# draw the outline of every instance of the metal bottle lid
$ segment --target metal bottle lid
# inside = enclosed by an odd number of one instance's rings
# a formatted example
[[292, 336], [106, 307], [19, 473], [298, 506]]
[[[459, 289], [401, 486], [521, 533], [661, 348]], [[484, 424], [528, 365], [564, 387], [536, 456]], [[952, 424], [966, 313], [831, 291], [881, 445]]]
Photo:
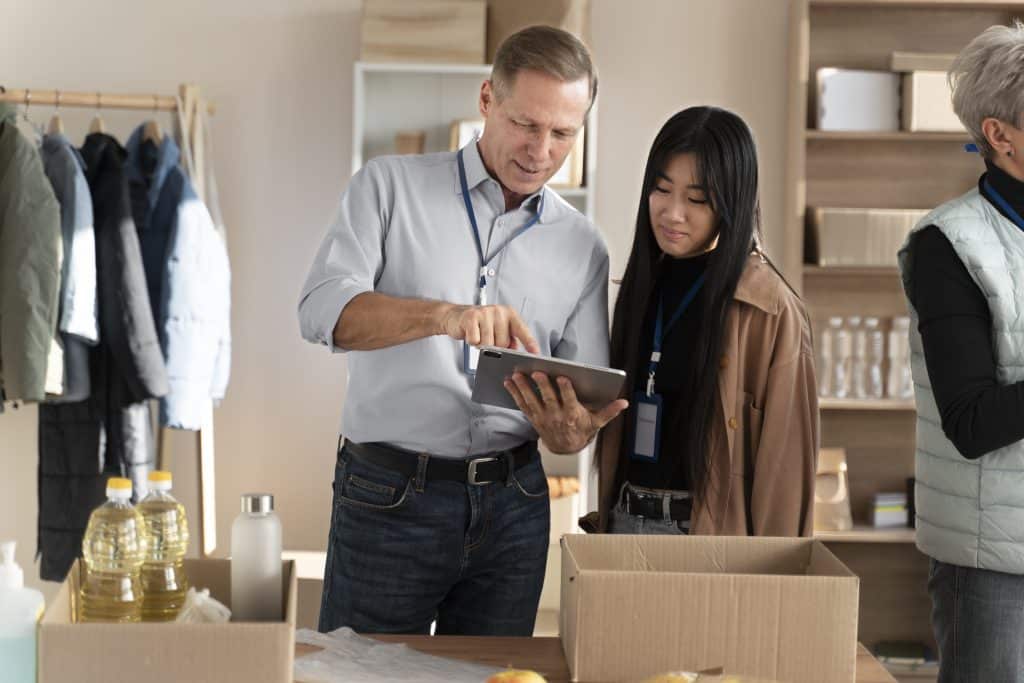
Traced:
[[262, 493], [247, 493], [241, 495], [241, 508], [242, 512], [253, 514], [258, 514], [272, 512], [274, 509], [274, 499], [272, 494]]

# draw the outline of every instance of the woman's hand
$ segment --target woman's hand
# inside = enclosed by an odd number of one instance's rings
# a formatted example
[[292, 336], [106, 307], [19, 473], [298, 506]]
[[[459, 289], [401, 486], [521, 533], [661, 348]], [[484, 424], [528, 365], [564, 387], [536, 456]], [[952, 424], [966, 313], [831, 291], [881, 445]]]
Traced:
[[546, 373], [534, 372], [528, 379], [523, 373], [515, 373], [511, 379], [506, 379], [504, 385], [517, 405], [534, 427], [549, 450], [557, 454], [568, 454], [580, 451], [591, 441], [598, 431], [629, 406], [625, 399], [617, 399], [597, 411], [590, 411], [579, 402], [570, 379], [563, 377], [557, 378], [557, 392]]

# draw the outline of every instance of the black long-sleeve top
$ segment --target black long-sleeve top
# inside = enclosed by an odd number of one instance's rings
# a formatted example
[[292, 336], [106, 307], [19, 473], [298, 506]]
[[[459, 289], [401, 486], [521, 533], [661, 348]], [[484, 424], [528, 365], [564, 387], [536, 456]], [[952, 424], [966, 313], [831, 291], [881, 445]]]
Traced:
[[[909, 246], [914, 264], [913, 284], [909, 297], [919, 315], [919, 328], [928, 372], [941, 418], [943, 431], [965, 458], [974, 459], [1024, 438], [1024, 381], [1002, 386], [997, 382], [995, 350], [993, 345], [991, 313], [985, 297], [970, 275], [949, 241], [936, 225], [932, 225], [916, 233]], [[1024, 184], [992, 164], [986, 163], [987, 171], [979, 181], [980, 192], [1003, 214], [984, 188], [985, 179], [1019, 214], [1024, 215]]]

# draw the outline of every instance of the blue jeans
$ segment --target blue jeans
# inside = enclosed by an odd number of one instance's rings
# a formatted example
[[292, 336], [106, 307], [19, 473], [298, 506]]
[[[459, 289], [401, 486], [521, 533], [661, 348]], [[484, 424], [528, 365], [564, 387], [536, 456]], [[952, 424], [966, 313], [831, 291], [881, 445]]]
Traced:
[[322, 633], [346, 626], [363, 633], [427, 634], [435, 619], [437, 635], [532, 636], [544, 576], [549, 543], [550, 513], [547, 482], [539, 456], [516, 470], [510, 481], [477, 485], [440, 480], [421, 481], [353, 457], [343, 446], [336, 465], [331, 528], [329, 538], [319, 628]]
[[940, 663], [939, 683], [1024, 683], [1024, 576], [952, 565], [931, 559], [928, 587], [932, 602], [932, 623], [939, 649]]
[[637, 487], [625, 482], [621, 488], [618, 502], [609, 514], [608, 533], [618, 534], [647, 535], [689, 535], [690, 520], [674, 520], [664, 512], [660, 518], [646, 517], [635, 514], [629, 509], [627, 491], [631, 491], [644, 498], [657, 500], [661, 503], [690, 499], [689, 493]]

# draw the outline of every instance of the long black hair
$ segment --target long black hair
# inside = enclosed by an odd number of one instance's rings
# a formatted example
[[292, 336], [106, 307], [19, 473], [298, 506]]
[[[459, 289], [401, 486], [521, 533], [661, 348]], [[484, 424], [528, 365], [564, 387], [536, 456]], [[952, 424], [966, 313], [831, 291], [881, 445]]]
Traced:
[[[753, 137], [746, 123], [736, 114], [716, 107], [700, 106], [679, 111], [664, 124], [652, 144], [645, 169], [632, 248], [616, 302], [611, 335], [611, 365], [627, 370], [629, 387], [635, 386], [641, 331], [649, 301], [654, 292], [661, 260], [669, 258], [660, 250], [653, 232], [648, 201], [658, 177], [678, 154], [694, 155], [698, 183], [703, 187], [716, 215], [717, 245], [708, 258], [705, 283], [701, 291], [702, 305], [694, 354], [685, 360], [684, 376], [692, 398], [683, 424], [670, 425], [666, 428], [682, 430], [685, 458], [680, 459], [688, 464], [690, 489], [702, 501], [709, 469], [708, 437], [718, 395], [717, 381], [726, 313], [750, 254], [761, 245], [757, 157]], [[623, 430], [623, 453], [629, 430]], [[626, 468], [618, 467], [620, 484]]]

